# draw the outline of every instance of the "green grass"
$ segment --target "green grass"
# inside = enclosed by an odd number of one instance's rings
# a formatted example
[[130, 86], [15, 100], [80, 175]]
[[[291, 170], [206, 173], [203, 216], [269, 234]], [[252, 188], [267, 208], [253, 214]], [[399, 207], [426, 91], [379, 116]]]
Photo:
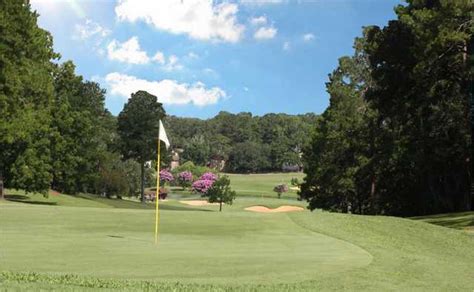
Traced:
[[[225, 206], [222, 213], [217, 212], [217, 206], [191, 207], [172, 200], [161, 203], [161, 229], [160, 244], [156, 247], [153, 242], [154, 211], [152, 203], [143, 207], [140, 203], [105, 199], [89, 195], [73, 196], [62, 195], [43, 199], [38, 195], [32, 195], [20, 202], [4, 201], [0, 203], [0, 290], [79, 290], [103, 288], [113, 291], [120, 290], [229, 291], [278, 291], [351, 290], [378, 291], [472, 291], [474, 287], [474, 237], [462, 231], [438, 226], [419, 221], [389, 217], [348, 215], [309, 211], [275, 214], [263, 214], [244, 211], [245, 206], [260, 205], [275, 207], [286, 204], [304, 206], [303, 202], [294, 200], [251, 197], [239, 197], [232, 206]], [[46, 201], [54, 204], [37, 204]]]
[[290, 190], [282, 195], [283, 198], [297, 198], [297, 190], [293, 190], [290, 182], [293, 177], [297, 178], [301, 182], [305, 174], [301, 173], [268, 173], [266, 174], [226, 174], [230, 177], [232, 189], [236, 191], [239, 196], [245, 196], [264, 197], [277, 198], [277, 194], [272, 190], [276, 185], [284, 183], [289, 186]]
[[[290, 190], [286, 193], [282, 194], [282, 198], [287, 198], [292, 199], [297, 198], [297, 190], [291, 184], [291, 178], [297, 178], [301, 183], [304, 177], [304, 173], [294, 172], [288, 173], [275, 173], [253, 174], [233, 174], [225, 173], [222, 175], [228, 175], [231, 181], [231, 188], [236, 191], [238, 196], [243, 196], [265, 198], [277, 198], [277, 194], [273, 190], [274, 187], [279, 184], [287, 184]], [[180, 187], [170, 187], [173, 193], [184, 198], [194, 195], [188, 190], [184, 190]], [[149, 188], [153, 190], [156, 188]]]
[[419, 220], [430, 223], [450, 228], [461, 229], [469, 232], [474, 233], [474, 212], [463, 212], [459, 213], [453, 213], [441, 214], [419, 217], [415, 217], [411, 219]]

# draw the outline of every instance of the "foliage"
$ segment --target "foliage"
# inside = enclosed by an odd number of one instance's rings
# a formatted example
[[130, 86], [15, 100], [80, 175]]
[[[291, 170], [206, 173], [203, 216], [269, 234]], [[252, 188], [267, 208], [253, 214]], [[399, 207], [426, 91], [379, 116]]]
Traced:
[[470, 133], [468, 107], [468, 82], [472, 77], [465, 57], [467, 44], [472, 35], [470, 11], [474, 10], [472, 1], [430, 1], [420, 0], [397, 6], [396, 11], [398, 18], [382, 28], [375, 26], [365, 28], [362, 38], [355, 39], [355, 56], [341, 58], [338, 67], [330, 76], [327, 88], [330, 95], [330, 105], [317, 125], [312, 137], [312, 142], [304, 151], [306, 177], [301, 190], [301, 196], [309, 201], [311, 209], [322, 208], [336, 211], [368, 214], [415, 215], [468, 210], [472, 208], [472, 200], [469, 190]]
[[224, 175], [215, 180], [211, 188], [207, 192], [203, 193], [203, 196], [207, 197], [210, 203], [219, 203], [219, 211], [222, 211], [222, 204], [224, 203], [232, 206], [233, 201], [236, 196], [236, 192], [231, 190], [230, 184], [230, 180], [228, 176]]
[[54, 64], [50, 61], [59, 57], [53, 50], [52, 36], [48, 32], [38, 27], [37, 23], [38, 13], [32, 12], [29, 2], [11, 0], [0, 1], [0, 180], [4, 180], [5, 187], [21, 188], [30, 191], [42, 191], [45, 195], [52, 179], [51, 172], [52, 167], [50, 150], [51, 144], [49, 138], [51, 117], [50, 110], [53, 94], [53, 78]]
[[188, 187], [190, 187], [193, 181], [193, 174], [189, 171], [183, 171], [179, 173], [178, 172], [177, 179], [178, 183], [183, 189], [183, 190], [187, 188]]
[[108, 153], [102, 157], [99, 163], [99, 175], [95, 183], [95, 192], [104, 195], [109, 198], [113, 196], [121, 197], [124, 196], [136, 196], [140, 191], [140, 176], [138, 175], [140, 166], [137, 162], [130, 160], [122, 161], [118, 156], [113, 153]]
[[290, 182], [292, 186], [296, 186], [294, 187], [300, 186], [301, 183], [300, 182], [298, 179], [299, 178], [293, 177]]
[[218, 178], [218, 176], [212, 172], [207, 172], [203, 174], [200, 178], [200, 180], [207, 180], [216, 181]]
[[198, 178], [202, 176], [204, 173], [208, 172], [212, 172], [216, 171], [207, 167], [203, 166], [197, 166], [191, 161], [187, 161], [172, 171], [175, 175], [175, 176], [181, 172], [186, 171], [188, 171], [192, 173], [194, 177]]
[[203, 180], [199, 179], [201, 180], [196, 180], [192, 185], [192, 187], [193, 191], [202, 194], [206, 194], [210, 188], [211, 188], [214, 183], [214, 180]]
[[269, 155], [269, 148], [265, 145], [260, 145], [255, 142], [245, 142], [236, 144], [229, 156], [229, 161], [226, 169], [231, 172], [244, 173], [254, 173], [260, 171], [267, 170], [271, 170], [271, 164], [268, 159]]
[[168, 183], [174, 181], [174, 177], [172, 173], [165, 169], [162, 170], [161, 169], [159, 174], [160, 182], [162, 184]]
[[79, 192], [91, 191], [98, 176], [98, 165], [101, 155], [105, 155], [107, 135], [102, 129], [109, 113], [104, 109], [105, 91], [95, 83], [83, 81], [82, 76], [75, 75], [75, 65], [69, 61], [58, 66], [55, 72], [54, 81], [55, 86], [52, 113], [52, 142], [51, 153], [53, 162], [52, 173], [53, 177], [52, 187], [57, 190], [73, 194]]
[[277, 193], [279, 199], [280, 197], [281, 199], [281, 194], [287, 192], [288, 192], [289, 189], [287, 185], [285, 184], [280, 184], [276, 186], [275, 186], [273, 190], [273, 191]]
[[140, 163], [141, 167], [141, 198], [144, 203], [145, 198], [144, 196], [145, 178], [145, 163], [156, 158], [157, 147], [156, 147], [159, 124], [159, 120], [163, 118], [165, 114], [162, 104], [157, 101], [157, 97], [145, 91], [139, 91], [133, 93], [121, 112], [118, 117], [118, 126], [117, 130], [120, 138], [119, 147], [124, 159], [134, 159]]
[[[245, 113], [233, 114], [226, 112], [221, 112], [216, 116], [207, 120], [201, 120], [193, 118], [180, 118], [172, 116], [167, 118], [166, 125], [174, 145], [184, 150], [181, 157], [184, 162], [191, 161], [198, 165], [208, 165], [212, 159], [225, 160], [227, 165], [226, 171], [235, 172], [246, 172], [281, 171], [283, 165], [301, 165], [302, 161], [300, 156], [302, 148], [309, 143], [309, 133], [314, 122], [319, 118], [313, 114], [299, 115], [295, 116], [284, 114], [268, 114], [260, 117]], [[249, 150], [252, 157], [247, 159], [244, 151], [240, 150], [242, 146]], [[245, 159], [241, 163], [237, 157]], [[252, 162], [256, 159], [256, 163]]]

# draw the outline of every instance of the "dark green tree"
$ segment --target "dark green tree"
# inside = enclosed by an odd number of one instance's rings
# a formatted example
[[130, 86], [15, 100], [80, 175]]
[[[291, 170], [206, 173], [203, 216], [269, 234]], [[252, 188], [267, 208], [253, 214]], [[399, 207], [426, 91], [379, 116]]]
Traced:
[[164, 118], [165, 114], [162, 104], [157, 101], [157, 97], [145, 91], [138, 91], [131, 95], [131, 97], [125, 105], [118, 117], [118, 134], [120, 137], [120, 150], [124, 159], [134, 159], [141, 165], [141, 201], [145, 203], [144, 191], [145, 185], [145, 162], [156, 159], [157, 151], [157, 140], [158, 136], [159, 120]]
[[52, 150], [53, 166], [52, 170], [53, 178], [52, 186], [56, 189], [68, 193], [93, 191], [95, 181], [99, 175], [97, 171], [99, 158], [102, 152], [107, 150], [105, 146], [109, 134], [102, 130], [107, 114], [104, 104], [105, 96], [105, 90], [101, 89], [95, 82], [84, 82], [82, 76], [75, 75], [75, 65], [69, 61], [60, 65], [57, 69], [54, 76], [55, 93], [52, 114], [52, 124], [53, 132], [51, 136], [52, 142]]
[[222, 211], [222, 205], [223, 203], [231, 205], [236, 196], [236, 192], [231, 190], [229, 177], [225, 175], [220, 177], [215, 181], [213, 185], [208, 191], [208, 192], [203, 195], [208, 198], [209, 203], [219, 203], [219, 211]]
[[0, 2], [0, 196], [3, 196], [3, 185], [7, 187], [21, 188], [27, 191], [38, 191], [46, 193], [51, 181], [51, 164], [49, 135], [50, 131], [50, 106], [53, 94], [53, 84], [52, 73], [55, 67], [50, 61], [59, 57], [53, 50], [52, 37], [48, 32], [38, 27], [37, 22], [38, 14], [31, 11], [29, 1], [15, 0], [5, 0]]

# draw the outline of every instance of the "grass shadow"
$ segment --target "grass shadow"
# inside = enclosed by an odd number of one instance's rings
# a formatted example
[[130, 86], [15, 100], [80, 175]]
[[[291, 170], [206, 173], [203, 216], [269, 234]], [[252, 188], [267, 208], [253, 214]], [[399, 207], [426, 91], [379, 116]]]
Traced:
[[9, 201], [21, 203], [36, 205], [57, 205], [57, 203], [55, 202], [35, 201], [33, 201], [29, 200], [29, 197], [24, 195], [20, 195], [14, 194], [16, 195], [5, 195], [5, 199]]
[[213, 210], [197, 208], [186, 207], [182, 206], [168, 205], [161, 204], [160, 206], [160, 210], [180, 211], [200, 211], [209, 212], [213, 212]]

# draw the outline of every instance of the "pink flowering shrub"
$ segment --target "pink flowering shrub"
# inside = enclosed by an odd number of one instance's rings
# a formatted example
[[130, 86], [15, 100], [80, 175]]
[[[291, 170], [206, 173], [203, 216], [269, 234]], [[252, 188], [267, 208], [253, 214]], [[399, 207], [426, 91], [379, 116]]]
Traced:
[[193, 174], [189, 171], [183, 171], [178, 174], [178, 181], [183, 182], [192, 182], [193, 180]]
[[173, 181], [174, 179], [173, 175], [168, 171], [166, 170], [161, 170], [159, 175], [160, 177], [160, 182], [164, 184], [164, 183]]
[[218, 177], [217, 176], [217, 175], [211, 172], [207, 172], [203, 174], [200, 178], [200, 180], [205, 180], [216, 181]]
[[196, 181], [192, 184], [192, 187], [193, 191], [202, 194], [206, 194], [208, 191], [212, 186], [214, 182], [214, 180], [205, 180], [201, 179]]
[[183, 171], [178, 174], [177, 177], [178, 184], [183, 188], [183, 190], [187, 187], [191, 186], [191, 184], [193, 180], [193, 174], [189, 171]]

